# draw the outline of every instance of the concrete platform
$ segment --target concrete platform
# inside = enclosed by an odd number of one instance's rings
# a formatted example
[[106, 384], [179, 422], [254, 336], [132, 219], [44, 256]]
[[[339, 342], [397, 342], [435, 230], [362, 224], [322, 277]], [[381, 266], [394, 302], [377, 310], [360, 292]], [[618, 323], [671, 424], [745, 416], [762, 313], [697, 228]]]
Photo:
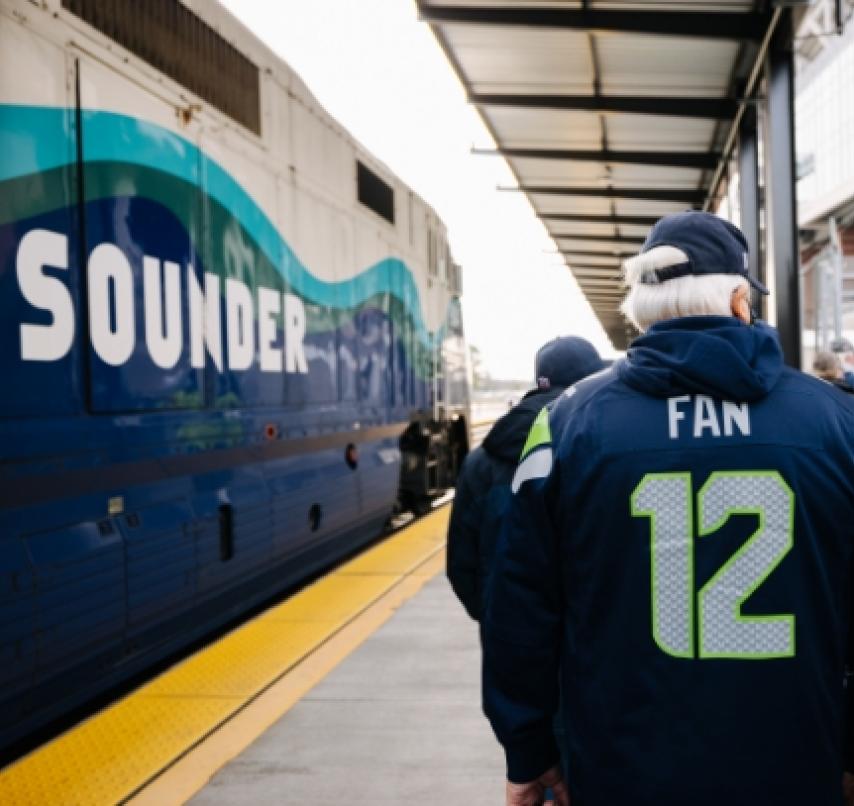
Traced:
[[494, 806], [504, 801], [504, 757], [480, 708], [480, 652], [476, 625], [470, 621], [456, 600], [443, 574], [429, 582], [421, 591], [242, 754], [228, 764], [189, 802], [195, 806], [250, 804], [330, 806], [403, 803], [419, 806], [453, 805]]

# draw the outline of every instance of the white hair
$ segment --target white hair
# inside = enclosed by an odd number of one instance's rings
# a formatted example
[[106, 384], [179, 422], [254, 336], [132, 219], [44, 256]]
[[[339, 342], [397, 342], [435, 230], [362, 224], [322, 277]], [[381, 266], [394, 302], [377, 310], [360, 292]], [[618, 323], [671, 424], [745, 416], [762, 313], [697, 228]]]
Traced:
[[689, 257], [681, 250], [671, 246], [660, 246], [626, 260], [623, 265], [625, 282], [629, 287], [629, 291], [621, 306], [621, 311], [642, 332], [658, 321], [685, 316], [708, 315], [732, 315], [732, 293], [747, 283], [741, 276], [730, 274], [687, 275], [660, 282], [641, 282], [644, 275], [655, 270], [687, 262]]

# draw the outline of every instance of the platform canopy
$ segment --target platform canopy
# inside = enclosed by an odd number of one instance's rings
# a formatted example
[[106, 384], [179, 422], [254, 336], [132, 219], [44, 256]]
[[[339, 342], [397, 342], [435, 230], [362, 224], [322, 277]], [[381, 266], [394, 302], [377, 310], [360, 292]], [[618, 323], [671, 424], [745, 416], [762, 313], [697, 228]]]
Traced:
[[621, 260], [638, 249], [650, 226], [663, 214], [694, 208], [714, 210], [737, 130], [779, 11], [750, 0], [659, 2], [586, 0], [554, 2], [495, 0], [417, 0], [421, 17], [429, 23], [517, 179], [516, 192], [526, 193], [618, 350], [636, 335], [617, 309], [624, 293], [620, 277]]

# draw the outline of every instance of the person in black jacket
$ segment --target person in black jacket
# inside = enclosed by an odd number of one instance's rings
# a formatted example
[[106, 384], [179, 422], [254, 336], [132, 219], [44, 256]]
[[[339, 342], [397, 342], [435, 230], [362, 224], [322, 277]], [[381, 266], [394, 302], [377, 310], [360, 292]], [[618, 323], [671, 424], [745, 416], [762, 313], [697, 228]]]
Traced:
[[603, 369], [605, 365], [593, 345], [581, 337], [569, 336], [554, 339], [541, 347], [536, 356], [535, 365], [537, 384], [517, 405], [495, 423], [482, 444], [468, 455], [461, 469], [452, 510], [448, 535], [447, 574], [453, 589], [471, 618], [479, 622], [483, 607], [483, 595], [491, 571], [496, 539], [505, 510], [511, 498], [510, 484], [533, 422], [542, 409], [577, 381]]

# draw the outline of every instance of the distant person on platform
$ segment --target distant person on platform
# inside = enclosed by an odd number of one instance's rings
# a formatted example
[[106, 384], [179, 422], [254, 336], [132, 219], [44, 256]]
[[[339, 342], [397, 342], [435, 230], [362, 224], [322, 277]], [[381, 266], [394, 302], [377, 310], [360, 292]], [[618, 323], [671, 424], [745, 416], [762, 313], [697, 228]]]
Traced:
[[854, 346], [847, 338], [840, 338], [832, 341], [830, 345], [830, 350], [838, 355], [842, 364], [843, 377], [842, 379], [847, 386], [854, 388]]
[[813, 362], [813, 374], [817, 377], [830, 383], [844, 391], [850, 394], [854, 394], [854, 387], [845, 382], [845, 374], [838, 354], [830, 351], [821, 351], [815, 354]]
[[504, 513], [511, 497], [510, 484], [533, 422], [542, 409], [577, 381], [603, 369], [605, 365], [593, 345], [583, 338], [568, 336], [554, 339], [541, 347], [535, 358], [536, 387], [527, 393], [522, 400], [494, 424], [481, 445], [468, 455], [461, 469], [450, 519], [447, 556], [447, 575], [454, 591], [472, 619], [480, 621], [486, 582], [491, 572], [496, 540]]
[[[506, 753], [509, 806], [542, 805], [546, 786], [555, 794], [546, 804], [588, 806], [839, 806], [854, 763], [854, 688], [843, 688], [844, 667], [854, 659], [851, 628], [854, 594], [854, 400], [815, 378], [785, 366], [777, 333], [750, 313], [749, 279], [746, 240], [738, 228], [708, 212], [667, 215], [653, 227], [639, 255], [624, 264], [629, 292], [622, 309], [642, 333], [612, 369], [577, 384], [538, 418], [512, 483], [514, 494], [504, 522], [481, 623], [484, 658], [484, 708]], [[569, 781], [562, 781], [553, 723], [560, 692], [569, 756]]]

